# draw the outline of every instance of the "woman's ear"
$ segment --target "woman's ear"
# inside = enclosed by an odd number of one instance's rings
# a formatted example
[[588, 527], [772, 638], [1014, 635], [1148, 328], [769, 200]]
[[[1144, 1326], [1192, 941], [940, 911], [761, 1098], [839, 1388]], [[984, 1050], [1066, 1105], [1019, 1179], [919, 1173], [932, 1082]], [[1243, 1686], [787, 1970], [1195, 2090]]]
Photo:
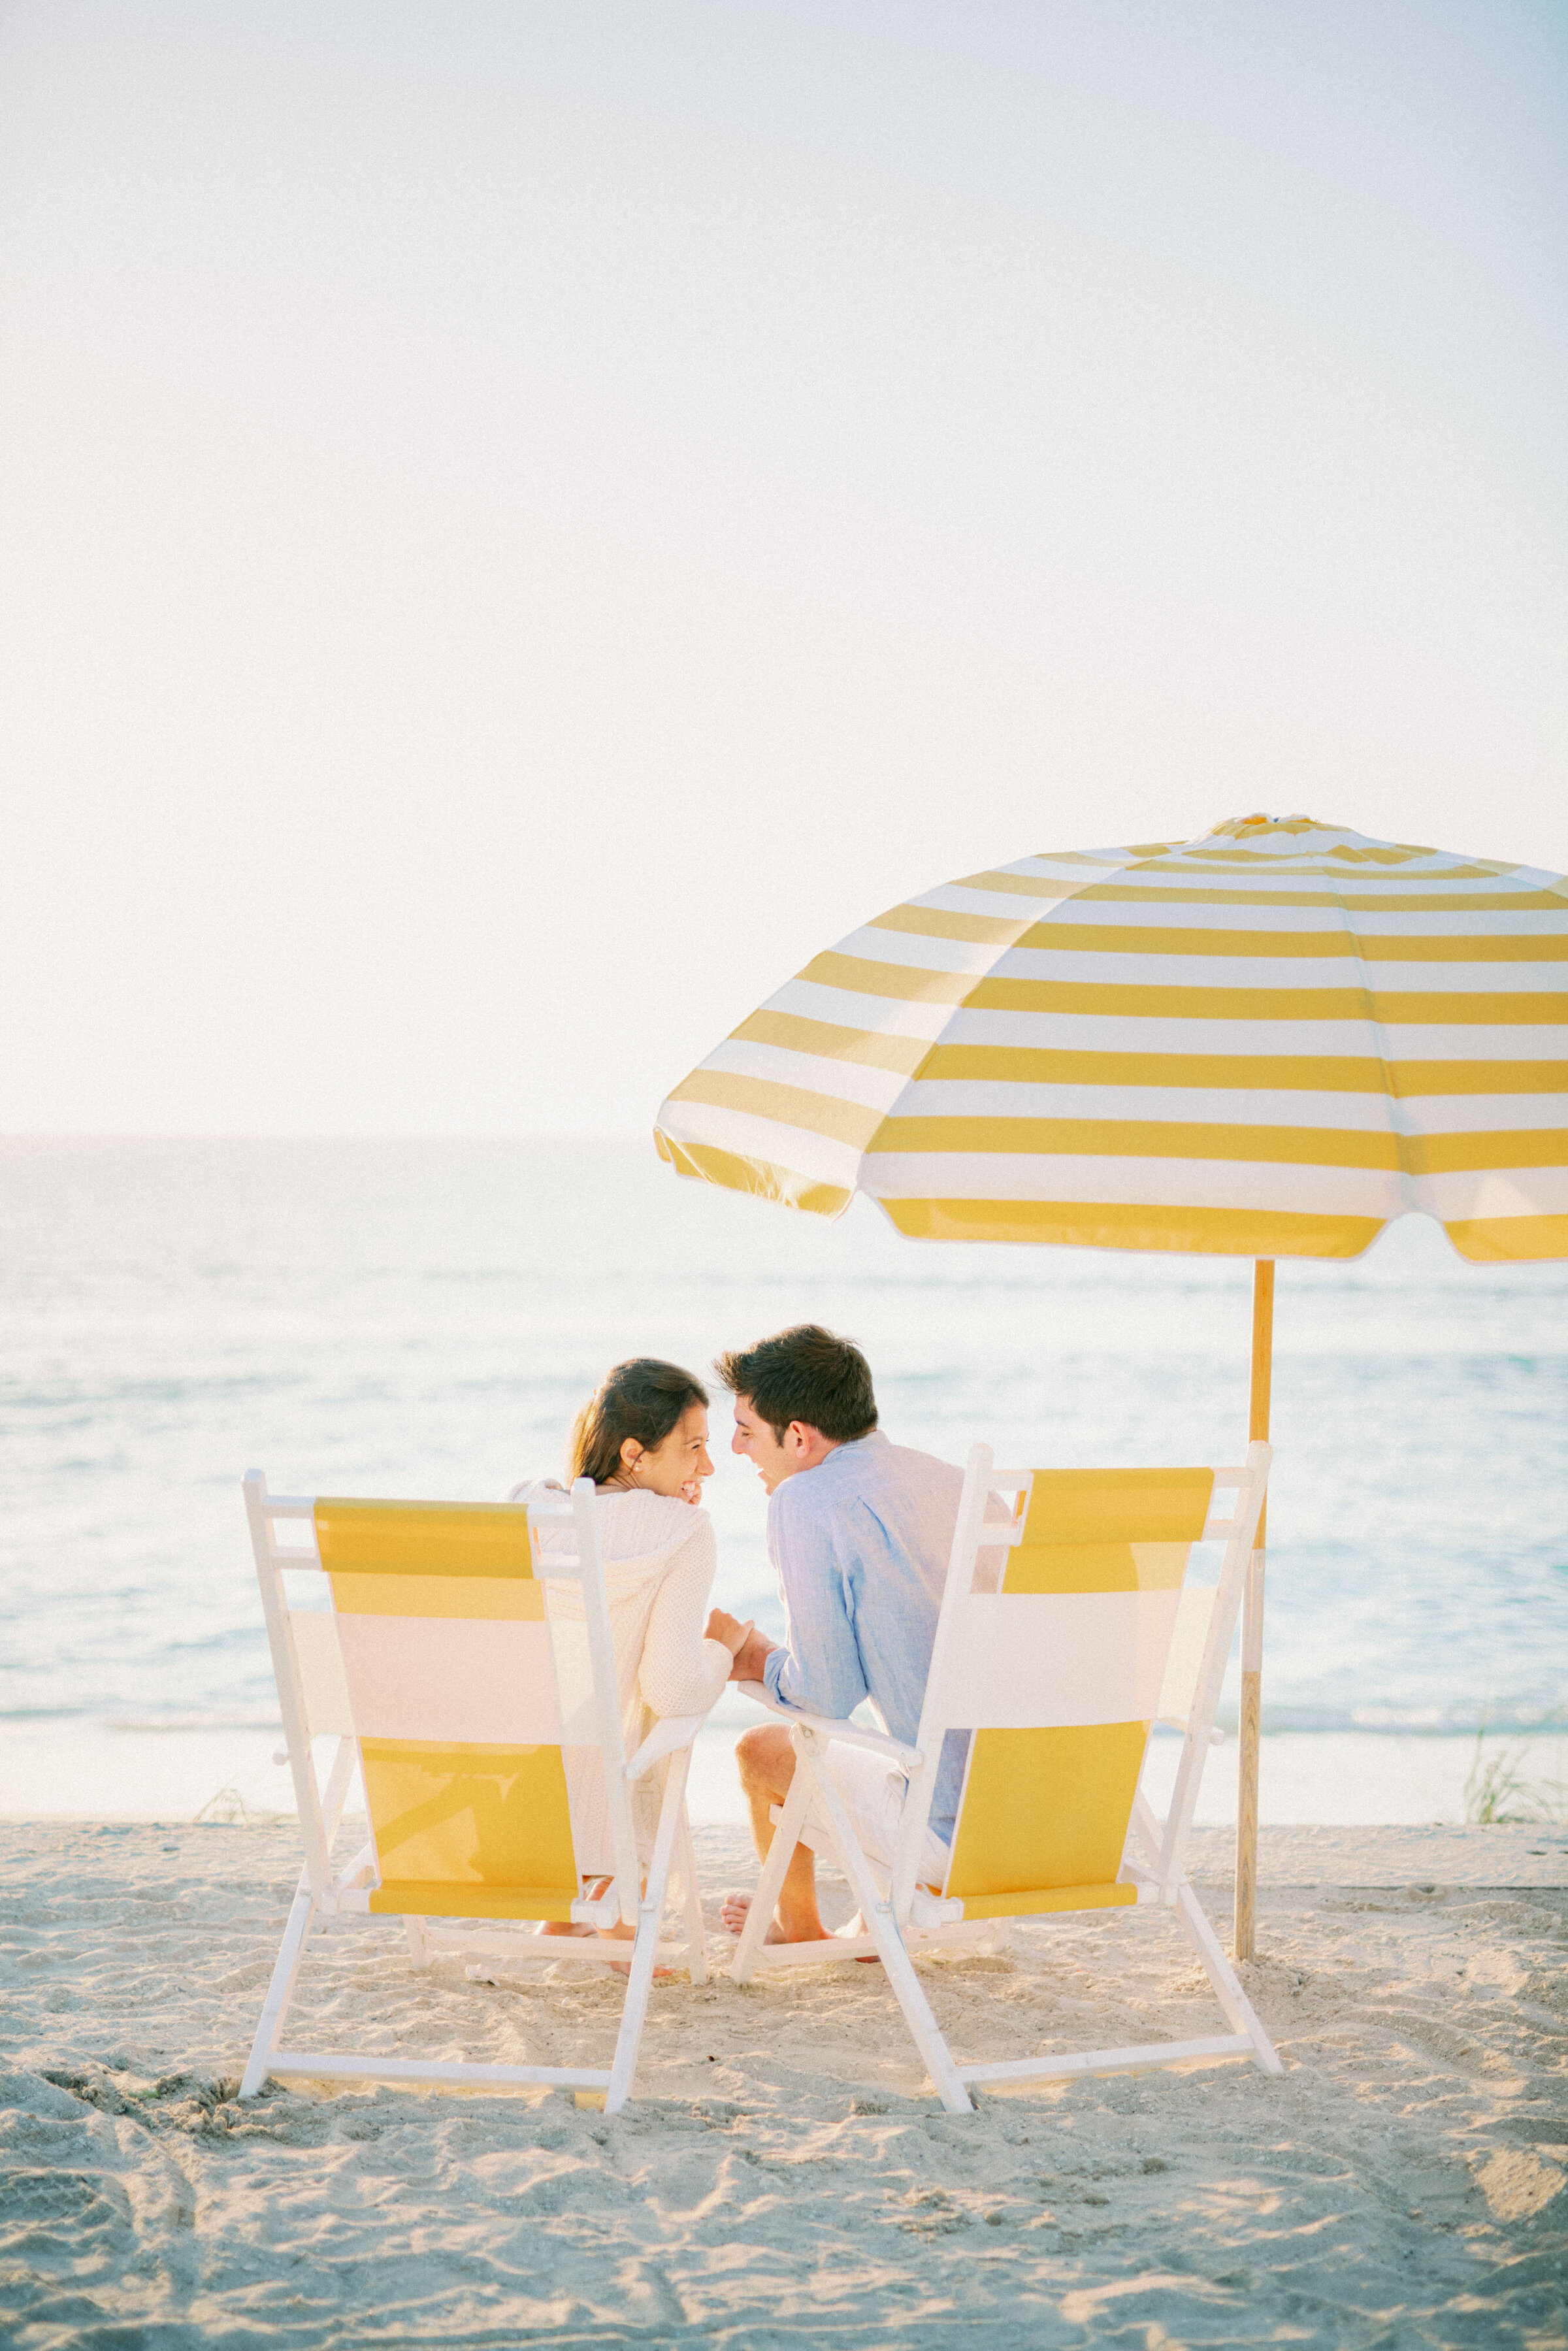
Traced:
[[634, 1473], [637, 1462], [641, 1458], [644, 1449], [635, 1437], [623, 1438], [620, 1452], [620, 1459], [622, 1471], [629, 1476]]

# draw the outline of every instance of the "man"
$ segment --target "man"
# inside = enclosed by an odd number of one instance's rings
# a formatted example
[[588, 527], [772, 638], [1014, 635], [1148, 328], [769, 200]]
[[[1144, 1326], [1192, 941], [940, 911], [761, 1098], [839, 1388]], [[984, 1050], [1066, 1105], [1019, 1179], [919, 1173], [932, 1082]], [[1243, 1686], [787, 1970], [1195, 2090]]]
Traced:
[[[963, 1483], [960, 1470], [926, 1454], [892, 1444], [880, 1431], [870, 1368], [859, 1347], [817, 1325], [801, 1325], [717, 1359], [716, 1372], [735, 1395], [734, 1452], [751, 1458], [769, 1496], [767, 1545], [785, 1598], [788, 1633], [780, 1647], [753, 1631], [737, 1651], [731, 1679], [761, 1681], [779, 1702], [840, 1719], [868, 1698], [888, 1733], [911, 1745], [915, 1740]], [[833, 1778], [869, 1858], [891, 1865], [905, 1790], [904, 1775], [868, 1750], [837, 1744], [831, 1752]], [[770, 1720], [743, 1733], [736, 1751], [759, 1854], [766, 1855], [774, 1834], [768, 1812], [787, 1796], [796, 1761], [788, 1725]], [[807, 1942], [826, 1937], [817, 1907], [814, 1854], [803, 1844], [795, 1850], [768, 1939]], [[939, 1768], [926, 1842], [926, 1869], [939, 1883], [951, 1841], [968, 1737], [949, 1732]], [[740, 1932], [750, 1896], [732, 1894], [724, 1904], [725, 1925]], [[733, 1639], [733, 1621], [715, 1611], [709, 1635]]]

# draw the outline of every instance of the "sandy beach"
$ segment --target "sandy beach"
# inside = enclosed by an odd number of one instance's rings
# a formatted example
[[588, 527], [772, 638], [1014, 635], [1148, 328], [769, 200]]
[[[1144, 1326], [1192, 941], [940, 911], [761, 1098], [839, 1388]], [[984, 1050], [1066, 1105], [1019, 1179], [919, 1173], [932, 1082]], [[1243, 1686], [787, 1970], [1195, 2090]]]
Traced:
[[[60, 2346], [664, 2344], [865, 2346], [1260, 2344], [1556, 2347], [1568, 2340], [1568, 1833], [1518, 1828], [1264, 1831], [1258, 1961], [1243, 1973], [1287, 2065], [1282, 2081], [1236, 2065], [986, 2095], [972, 2120], [939, 2111], [876, 1969], [655, 1990], [632, 2107], [613, 2121], [559, 2093], [486, 2097], [275, 2088], [244, 2109], [233, 2096], [298, 1864], [291, 1829], [47, 1823], [2, 1828], [6, 2074], [0, 2086], [0, 2336], [31, 2351]], [[1022, 1928], [1007, 1956], [925, 1967], [938, 2017], [965, 2051], [1095, 2044], [1215, 2029], [1201, 1982], [1168, 1918], [1148, 1915]], [[291, 2031], [433, 2054], [603, 2063], [619, 1994], [562, 1967], [552, 1980], [474, 1982], [456, 1963], [416, 1972], [393, 1927], [376, 1924], [313, 1945]], [[717, 1965], [716, 1896], [748, 1875], [744, 1838], [712, 1827], [698, 1834]], [[1228, 1838], [1200, 1834], [1196, 1875], [1223, 1930]]]

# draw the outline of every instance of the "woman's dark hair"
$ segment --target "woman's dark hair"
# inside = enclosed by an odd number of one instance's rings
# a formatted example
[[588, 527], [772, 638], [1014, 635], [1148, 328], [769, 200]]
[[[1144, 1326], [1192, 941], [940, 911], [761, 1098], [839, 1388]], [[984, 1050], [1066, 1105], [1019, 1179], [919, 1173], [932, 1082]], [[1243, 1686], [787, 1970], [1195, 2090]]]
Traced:
[[713, 1367], [726, 1387], [746, 1398], [782, 1445], [786, 1428], [797, 1420], [835, 1442], [853, 1441], [875, 1428], [878, 1416], [869, 1364], [857, 1344], [814, 1324], [791, 1328], [743, 1350], [732, 1350], [719, 1357]]
[[678, 1366], [654, 1359], [632, 1358], [613, 1367], [576, 1416], [569, 1443], [568, 1482], [587, 1476], [601, 1487], [622, 1471], [621, 1446], [631, 1437], [649, 1451], [658, 1448], [690, 1406], [708, 1405], [708, 1395], [693, 1374]]

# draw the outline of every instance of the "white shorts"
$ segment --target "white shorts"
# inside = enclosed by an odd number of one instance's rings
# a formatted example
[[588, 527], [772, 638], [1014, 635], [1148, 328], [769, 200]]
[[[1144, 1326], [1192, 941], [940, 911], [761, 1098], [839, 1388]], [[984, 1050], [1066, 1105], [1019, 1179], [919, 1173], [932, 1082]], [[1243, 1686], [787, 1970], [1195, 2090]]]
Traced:
[[[834, 1784], [867, 1859], [883, 1873], [891, 1869], [901, 1827], [907, 1784], [904, 1771], [869, 1750], [835, 1741], [830, 1748], [828, 1761]], [[928, 1826], [922, 1844], [919, 1882], [942, 1888], [951, 1850]], [[820, 1802], [813, 1798], [801, 1834], [801, 1842], [830, 1856], [833, 1848]]]

